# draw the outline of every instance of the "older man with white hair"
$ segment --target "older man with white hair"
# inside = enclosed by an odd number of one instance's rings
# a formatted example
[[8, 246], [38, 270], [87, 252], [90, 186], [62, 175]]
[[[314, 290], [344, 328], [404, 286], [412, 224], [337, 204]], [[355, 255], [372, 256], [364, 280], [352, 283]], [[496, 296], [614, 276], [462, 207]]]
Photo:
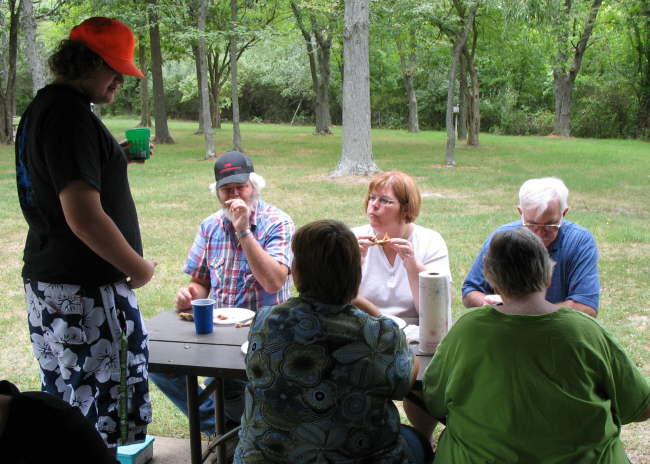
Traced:
[[[242, 307], [257, 311], [260, 307], [277, 305], [288, 299], [290, 295], [291, 238], [295, 229], [293, 221], [286, 213], [260, 199], [260, 193], [265, 184], [264, 178], [254, 172], [253, 163], [249, 157], [237, 151], [231, 151], [221, 156], [214, 165], [216, 183], [211, 186], [217, 196], [221, 209], [207, 218], [201, 223], [193, 244], [189, 252], [184, 270], [191, 278], [187, 286], [180, 288], [176, 294], [175, 305], [178, 311], [189, 309], [193, 299], [210, 297], [216, 300], [219, 307]], [[180, 410], [187, 414], [186, 386], [184, 377], [159, 374], [149, 374], [152, 380]], [[235, 379], [224, 379], [224, 391], [227, 426], [231, 427], [239, 423], [243, 408], [243, 382]], [[215, 432], [214, 402], [209, 397], [199, 407], [201, 431], [209, 435]], [[212, 383], [213, 379], [208, 377], [206, 384]]]
[[488, 305], [497, 305], [501, 303], [501, 298], [487, 282], [483, 274], [483, 260], [493, 236], [498, 232], [524, 227], [528, 228], [540, 238], [555, 263], [551, 283], [546, 292], [546, 298], [549, 302], [562, 306], [566, 306], [596, 317], [599, 303], [598, 252], [593, 236], [586, 228], [564, 219], [569, 209], [568, 202], [569, 191], [562, 180], [552, 177], [526, 180], [519, 190], [519, 204], [517, 208], [522, 218], [500, 227], [485, 241], [462, 286], [463, 303], [467, 308]]

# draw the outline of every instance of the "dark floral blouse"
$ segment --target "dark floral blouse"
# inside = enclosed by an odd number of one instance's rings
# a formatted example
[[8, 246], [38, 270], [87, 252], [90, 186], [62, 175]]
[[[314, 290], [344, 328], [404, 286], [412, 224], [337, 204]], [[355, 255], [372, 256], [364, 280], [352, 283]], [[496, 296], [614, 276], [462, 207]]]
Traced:
[[392, 399], [402, 399], [409, 390], [412, 359], [403, 333], [392, 320], [384, 317], [372, 317], [352, 305], [328, 305], [303, 297], [295, 297], [280, 305], [264, 308], [257, 313], [249, 335], [249, 346], [246, 358], [248, 382], [239, 445], [235, 454], [235, 463], [406, 463], [410, 461], [407, 446], [399, 434], [400, 418]]

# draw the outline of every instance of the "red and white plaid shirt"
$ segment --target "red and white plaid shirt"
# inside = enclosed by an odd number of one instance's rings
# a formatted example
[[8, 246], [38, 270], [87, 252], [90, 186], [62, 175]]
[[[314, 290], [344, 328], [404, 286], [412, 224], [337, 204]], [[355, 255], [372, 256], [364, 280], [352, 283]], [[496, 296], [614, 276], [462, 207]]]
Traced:
[[[232, 223], [221, 210], [207, 218], [202, 222], [189, 253], [183, 271], [194, 278], [210, 280], [212, 296], [220, 307], [241, 307], [256, 310], [261, 307], [279, 304], [287, 300], [290, 295], [291, 278], [288, 278], [282, 288], [277, 293], [267, 293], [253, 275], [244, 252], [236, 236]], [[291, 218], [278, 208], [259, 200], [251, 213], [250, 226], [252, 234], [266, 252], [278, 262], [290, 268], [292, 256], [290, 246], [291, 238], [295, 230], [295, 226]]]

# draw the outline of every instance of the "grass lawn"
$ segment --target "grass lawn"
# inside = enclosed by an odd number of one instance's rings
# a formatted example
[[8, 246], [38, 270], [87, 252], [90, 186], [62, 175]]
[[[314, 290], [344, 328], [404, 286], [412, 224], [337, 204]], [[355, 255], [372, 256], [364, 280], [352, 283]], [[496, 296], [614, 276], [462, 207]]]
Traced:
[[[591, 229], [600, 248], [601, 306], [599, 320], [619, 341], [646, 375], [650, 375], [649, 323], [650, 319], [650, 144], [636, 141], [494, 136], [482, 133], [480, 148], [456, 147], [457, 168], [443, 167], [445, 133], [426, 132], [415, 135], [402, 131], [376, 129], [373, 133], [374, 157], [381, 170], [399, 169], [415, 176], [425, 198], [418, 224], [440, 231], [448, 244], [454, 283], [454, 318], [463, 313], [459, 288], [486, 236], [499, 225], [516, 219], [517, 189], [526, 178], [552, 175], [562, 177], [571, 191], [569, 219]], [[154, 158], [144, 165], [132, 165], [129, 169], [130, 184], [137, 205], [146, 257], [159, 261], [155, 278], [137, 293], [145, 319], [171, 306], [176, 289], [189, 279], [180, 271], [199, 222], [218, 208], [207, 187], [213, 179], [212, 161], [204, 161], [203, 137], [195, 134], [196, 123], [171, 121], [170, 129], [177, 144], [156, 146]], [[312, 127], [243, 124], [242, 133], [243, 148], [252, 157], [257, 172], [268, 180], [262, 197], [289, 213], [298, 226], [319, 218], [336, 218], [352, 226], [365, 223], [362, 204], [368, 178], [329, 178], [340, 157], [340, 129], [330, 137], [312, 136]], [[39, 389], [38, 368], [31, 351], [26, 321], [20, 273], [26, 227], [16, 199], [13, 146], [0, 146], [0, 222], [2, 231], [0, 261], [5, 266], [0, 286], [3, 297], [0, 303], [0, 378], [14, 381], [21, 389]], [[187, 420], [153, 387], [154, 421], [148, 430], [155, 435], [187, 436]], [[650, 463], [650, 423], [624, 426], [623, 438], [633, 463]], [[214, 134], [219, 154], [231, 147], [231, 127], [227, 125]], [[119, 137], [137, 121], [116, 118], [106, 123]]]

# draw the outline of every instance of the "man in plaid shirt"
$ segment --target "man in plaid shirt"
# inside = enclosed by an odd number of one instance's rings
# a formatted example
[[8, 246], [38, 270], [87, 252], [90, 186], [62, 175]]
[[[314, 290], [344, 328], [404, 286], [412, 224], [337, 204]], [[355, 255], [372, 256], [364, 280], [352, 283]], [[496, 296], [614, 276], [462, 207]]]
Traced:
[[[291, 264], [290, 242], [295, 226], [291, 218], [284, 212], [260, 199], [260, 192], [265, 184], [264, 179], [255, 173], [251, 159], [240, 152], [232, 151], [221, 156], [215, 164], [215, 191], [222, 209], [205, 219], [200, 225], [192, 247], [189, 252], [184, 270], [191, 278], [187, 287], [180, 288], [176, 294], [175, 305], [178, 310], [190, 309], [192, 299], [211, 297], [216, 300], [219, 307], [244, 307], [255, 311], [260, 307], [280, 304], [290, 297], [290, 283], [289, 272]], [[187, 415], [185, 377], [151, 373], [150, 377], [169, 399]], [[224, 379], [226, 419], [230, 426], [238, 425], [243, 409], [243, 380]], [[209, 398], [200, 405], [201, 431], [213, 435], [215, 428], [214, 408], [213, 399]], [[213, 379], [208, 377], [206, 384], [212, 383]]]

